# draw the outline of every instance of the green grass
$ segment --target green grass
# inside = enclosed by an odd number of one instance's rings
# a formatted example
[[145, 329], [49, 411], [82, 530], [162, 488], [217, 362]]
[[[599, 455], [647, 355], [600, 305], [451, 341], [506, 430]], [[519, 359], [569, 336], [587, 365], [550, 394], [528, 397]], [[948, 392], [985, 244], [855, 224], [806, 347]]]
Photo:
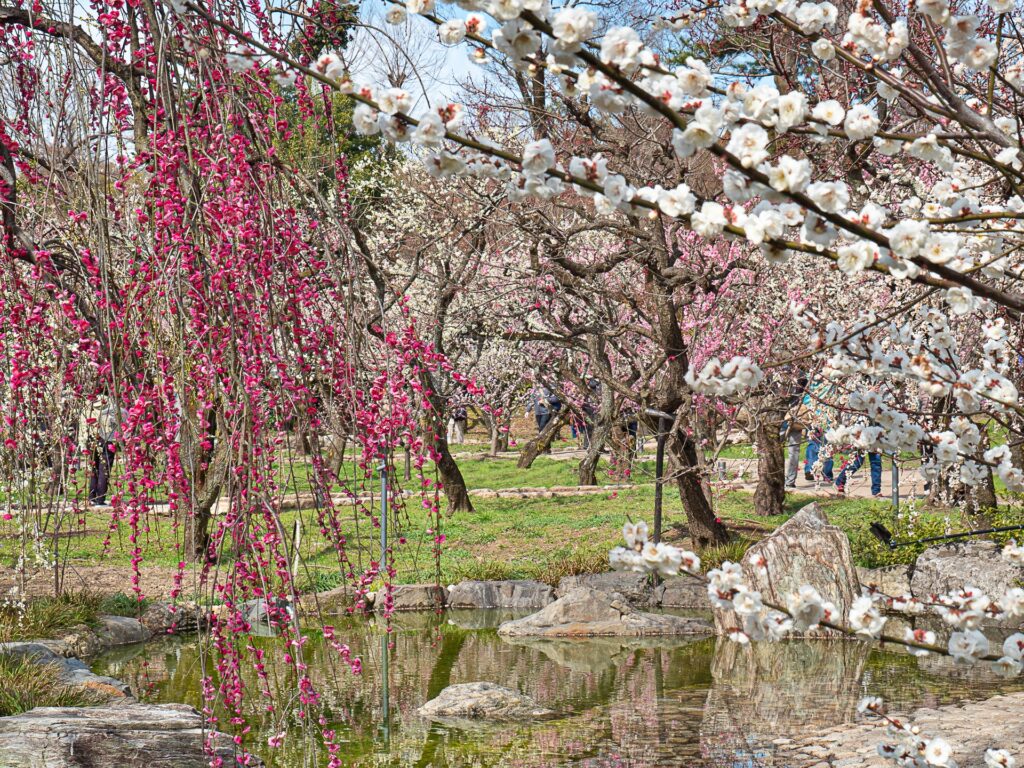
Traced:
[[67, 687], [60, 682], [58, 670], [54, 666], [37, 664], [19, 654], [0, 655], [0, 717], [4, 717], [19, 714], [40, 706], [56, 706], [61, 707], [86, 706], [103, 703], [105, 697], [100, 693], [80, 687]]
[[[440, 580], [444, 583], [473, 578], [535, 578], [555, 584], [564, 575], [606, 569], [608, 549], [619, 543], [621, 526], [627, 518], [651, 520], [654, 494], [652, 461], [638, 464], [632, 479], [637, 488], [549, 498], [473, 498], [474, 513], [443, 514], [439, 532], [427, 533], [427, 518], [417, 497], [411, 498], [391, 531], [398, 581], [407, 583]], [[706, 564], [740, 557], [753, 538], [787, 520], [797, 509], [815, 500], [824, 507], [831, 520], [848, 534], [857, 564], [869, 567], [912, 561], [923, 547], [910, 547], [889, 552], [870, 535], [869, 523], [880, 520], [900, 539], [965, 530], [969, 523], [955, 511], [917, 507], [894, 516], [888, 500], [823, 499], [787, 493], [783, 515], [762, 518], [754, 513], [751, 494], [742, 490], [715, 494], [716, 513], [728, 523], [739, 524], [740, 540], [702, 555]], [[575, 484], [575, 462], [540, 457], [529, 470], [519, 470], [512, 459], [465, 459], [460, 463], [469, 488], [545, 487]], [[84, 534], [61, 540], [62, 551], [73, 565], [129, 565], [131, 548], [125, 523], [116, 521], [107, 552], [102, 546], [110, 520], [105, 512], [88, 512]], [[320, 535], [314, 510], [283, 511], [282, 524], [289, 537], [297, 518], [303, 522], [302, 554], [305, 566], [298, 579], [303, 588], [313, 590], [331, 589], [342, 581], [335, 551]], [[379, 532], [364, 515], [341, 508], [338, 523], [347, 540], [346, 550], [357, 571], [368, 568], [379, 552]], [[174, 533], [169, 518], [151, 515], [143, 534], [144, 566], [174, 566], [181, 559], [174, 545]], [[89, 614], [74, 614], [79, 607], [55, 605], [33, 610], [53, 613], [26, 620], [34, 637], [47, 633], [40, 628], [89, 623]], [[670, 541], [680, 536], [671, 528], [686, 525], [678, 494], [667, 488], [664, 499], [665, 528]], [[10, 567], [18, 560], [17, 538], [0, 539], [0, 564]], [[137, 609], [132, 598], [123, 596], [93, 612], [135, 614]], [[438, 567], [431, 550], [434, 533], [445, 535]], [[996, 524], [1019, 522], [1021, 514], [1006, 512], [994, 517]], [[292, 480], [301, 486], [305, 466], [299, 465]], [[395, 543], [401, 535], [406, 543]]]
[[91, 625], [95, 623], [106, 599], [101, 595], [83, 592], [66, 593], [59, 597], [43, 596], [28, 600], [22, 609], [14, 605], [0, 606], [0, 638], [5, 641], [11, 641], [53, 637], [62, 631], [81, 625]]

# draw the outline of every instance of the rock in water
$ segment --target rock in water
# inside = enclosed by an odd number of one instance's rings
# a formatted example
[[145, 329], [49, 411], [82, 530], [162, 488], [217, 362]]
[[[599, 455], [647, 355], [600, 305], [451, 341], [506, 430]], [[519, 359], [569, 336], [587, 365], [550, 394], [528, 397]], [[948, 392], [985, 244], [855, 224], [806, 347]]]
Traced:
[[606, 592], [586, 587], [580, 587], [572, 590], [540, 611], [524, 618], [504, 623], [498, 629], [499, 635], [549, 637], [634, 636], [708, 634], [712, 631], [709, 624], [699, 619], [641, 612], [632, 606], [621, 594]]
[[[127, 702], [121, 705], [77, 708], [40, 707], [23, 714], [0, 719], [0, 768], [79, 768], [83, 766], [117, 766], [121, 768], [204, 768], [210, 764], [210, 757], [204, 755], [202, 719], [199, 713], [185, 705], [147, 705], [136, 702]], [[218, 756], [224, 758], [223, 766], [234, 766], [229, 736], [220, 736], [213, 741]]]
[[422, 706], [417, 712], [422, 717], [434, 719], [463, 719], [512, 720], [551, 717], [555, 713], [539, 705], [528, 697], [515, 691], [487, 682], [474, 682], [448, 686], [440, 692], [438, 696]]
[[554, 601], [554, 590], [548, 585], [534, 580], [508, 580], [504, 581], [464, 581], [452, 587], [448, 595], [448, 607], [453, 609], [468, 608], [484, 608], [537, 609], [542, 608]]
[[[833, 603], [843, 617], [847, 616], [852, 602], [860, 593], [860, 587], [848, 539], [841, 529], [830, 524], [824, 512], [814, 503], [800, 510], [775, 531], [749, 549], [741, 561], [745, 582], [750, 589], [760, 592], [763, 602], [786, 606], [787, 596], [806, 583], [813, 586], [824, 599]], [[721, 635], [743, 624], [732, 610], [715, 609], [715, 626]], [[752, 562], [762, 555], [767, 564], [767, 574], [762, 576]], [[820, 628], [804, 636], [828, 636], [836, 632]]]
[[875, 569], [857, 568], [858, 578], [861, 585], [873, 587], [885, 595], [893, 597], [911, 594], [910, 565], [895, 565]]
[[617, 593], [623, 596], [633, 605], [640, 608], [647, 608], [656, 605], [655, 589], [648, 574], [619, 571], [612, 571], [603, 573], [574, 575], [563, 577], [560, 581], [555, 596], [559, 598], [580, 587], [587, 587], [605, 592]]
[[911, 593], [919, 599], [925, 599], [933, 595], [945, 593], [968, 586], [976, 587], [993, 599], [1002, 597], [1007, 589], [1020, 585], [1024, 580], [1024, 567], [1002, 560], [1000, 547], [991, 541], [976, 540], [948, 544], [927, 549], [917, 558], [911, 578]]
[[[394, 585], [390, 598], [393, 610], [398, 611], [424, 611], [429, 610], [438, 611], [446, 605], [447, 597], [447, 591], [445, 587], [433, 584]], [[374, 608], [379, 611], [384, 610], [389, 599], [385, 590], [381, 590], [376, 596], [374, 603]]]

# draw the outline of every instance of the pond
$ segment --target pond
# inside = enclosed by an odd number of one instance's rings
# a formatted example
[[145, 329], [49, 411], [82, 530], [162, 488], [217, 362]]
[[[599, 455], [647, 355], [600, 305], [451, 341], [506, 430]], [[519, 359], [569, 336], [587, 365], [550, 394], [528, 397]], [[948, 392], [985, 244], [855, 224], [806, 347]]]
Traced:
[[[449, 612], [445, 614], [396, 614], [390, 636], [381, 621], [372, 617], [338, 619], [337, 634], [363, 659], [363, 674], [353, 676], [318, 635], [306, 647], [312, 676], [328, 703], [345, 766], [527, 767], [583, 767], [728, 766], [732, 768], [773, 765], [773, 740], [856, 720], [856, 704], [865, 695], [882, 695], [896, 711], [983, 698], [1023, 686], [998, 679], [986, 670], [955, 668], [947, 659], [914, 657], [847, 641], [799, 641], [741, 646], [719, 638], [599, 639], [554, 641], [502, 639], [494, 628], [510, 616], [507, 612]], [[195, 639], [169, 639], [121, 649], [93, 661], [93, 670], [129, 681], [135, 693], [149, 702], [184, 702], [199, 707], [204, 664], [210, 662]], [[441, 724], [422, 721], [414, 711], [449, 684], [487, 680], [521, 691], [561, 715], [557, 719], [521, 724]], [[294, 727], [279, 750], [266, 747], [267, 736], [281, 731], [286, 711], [278, 700], [276, 713], [252, 712], [252, 749], [274, 767], [324, 763]], [[249, 698], [254, 708], [266, 708], [253, 675]], [[256, 637], [254, 644], [280, 653], [280, 640]]]

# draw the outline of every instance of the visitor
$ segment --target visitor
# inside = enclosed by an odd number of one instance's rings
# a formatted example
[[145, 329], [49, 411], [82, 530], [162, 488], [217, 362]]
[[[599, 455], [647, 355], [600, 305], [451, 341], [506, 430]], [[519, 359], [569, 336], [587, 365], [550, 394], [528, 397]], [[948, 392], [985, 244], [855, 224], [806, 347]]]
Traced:
[[544, 384], [538, 384], [531, 392], [526, 413], [527, 417], [531, 414], [535, 417], [538, 435], [542, 432], [551, 420], [553, 416], [561, 407], [561, 402], [548, 386]]
[[[870, 476], [871, 496], [877, 499], [882, 498], [881, 488], [882, 466], [881, 454], [876, 452], [867, 452]], [[853, 474], [863, 465], [865, 452], [857, 451], [852, 461], [845, 462], [835, 480], [836, 492], [838, 496], [845, 496], [845, 488], [848, 474]], [[831, 458], [826, 461], [824, 474], [828, 480], [832, 479], [833, 462]]]
[[94, 507], [107, 505], [106, 499], [116, 448], [115, 440], [119, 425], [119, 421], [116, 407], [105, 398], [101, 398], [94, 409], [88, 413], [84, 427], [85, 449], [90, 453], [92, 470], [89, 485], [89, 504]]
[[[815, 480], [814, 473], [814, 467], [818, 463], [822, 450], [826, 444], [823, 428], [817, 427], [810, 427], [808, 430], [808, 442], [805, 455], [804, 470], [804, 475], [806, 480], [812, 482]], [[831, 466], [828, 478], [831, 482]]]
[[457, 401], [453, 401], [451, 408], [451, 416], [448, 423], [447, 440], [449, 444], [464, 444], [468, 421], [468, 413], [466, 405]]
[[808, 393], [808, 376], [801, 371], [794, 382], [788, 402], [788, 415], [782, 426], [782, 431], [786, 441], [787, 454], [785, 470], [785, 488], [790, 489], [795, 489], [805, 428], [805, 421], [810, 400]]

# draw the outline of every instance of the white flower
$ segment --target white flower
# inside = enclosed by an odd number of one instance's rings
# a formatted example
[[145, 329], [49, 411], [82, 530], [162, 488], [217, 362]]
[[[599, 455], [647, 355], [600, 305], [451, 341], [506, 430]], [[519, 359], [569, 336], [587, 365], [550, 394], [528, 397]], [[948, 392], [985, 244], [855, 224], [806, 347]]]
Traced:
[[345, 73], [344, 67], [340, 58], [336, 53], [330, 52], [319, 57], [314, 68], [319, 72], [329, 78], [336, 80], [341, 79]]
[[787, 596], [787, 608], [794, 621], [794, 628], [801, 631], [811, 629], [817, 626], [824, 617], [825, 613], [822, 597], [814, 587], [809, 585], [802, 585], [797, 593], [793, 593]]
[[1021, 660], [1024, 656], [1024, 634], [1018, 632], [1011, 635], [1005, 639], [1002, 645], [1002, 651], [1003, 655], [1016, 660]]
[[920, 254], [926, 243], [929, 233], [927, 222], [915, 220], [905, 220], [897, 224], [887, 233], [890, 247], [895, 255], [905, 259], [912, 258]]
[[1016, 764], [1015, 758], [1007, 751], [1002, 749], [987, 749], [985, 753], [985, 762], [986, 768], [1015, 768]]
[[394, 115], [398, 113], [407, 113], [412, 105], [412, 98], [410, 94], [401, 88], [389, 88], [382, 91], [377, 97], [377, 101], [380, 111], [387, 115]]
[[978, 630], [970, 629], [969, 630], [953, 632], [948, 640], [948, 653], [957, 661], [971, 663], [988, 654], [989, 642], [986, 636]]
[[748, 123], [733, 131], [727, 146], [726, 151], [737, 157], [743, 167], [748, 168], [755, 167], [767, 158], [768, 154], [766, 149], [769, 137], [764, 128], [758, 124]]
[[1011, 540], [1003, 549], [1001, 555], [1002, 559], [1008, 562], [1020, 565], [1024, 565], [1024, 546], [1018, 546], [1015, 540]]
[[819, 59], [823, 61], [831, 61], [835, 56], [835, 49], [832, 43], [828, 40], [824, 38], [818, 38], [812, 45], [812, 53]]
[[528, 176], [536, 176], [544, 173], [555, 165], [555, 152], [551, 143], [547, 138], [528, 143], [524, 148], [522, 158], [522, 172]]
[[857, 710], [860, 714], [868, 711], [875, 712], [882, 712], [884, 702], [881, 698], [872, 696], [865, 696], [858, 702]]
[[924, 758], [928, 765], [943, 767], [948, 765], [952, 754], [952, 750], [949, 744], [944, 740], [938, 737], [936, 737], [927, 742], [924, 752]]
[[433, 12], [435, 8], [435, 0], [406, 0], [405, 6], [408, 11], [415, 14], [428, 14]]
[[593, 33], [598, 20], [597, 13], [575, 6], [560, 10], [555, 16], [552, 25], [553, 33], [563, 51], [577, 51]]
[[691, 224], [695, 232], [707, 238], [720, 234], [727, 223], [723, 206], [713, 201], [705, 201], [700, 210], [692, 215]]
[[880, 614], [872, 599], [867, 596], [862, 596], [855, 599], [851, 607], [849, 615], [849, 625], [856, 633], [871, 637], [878, 637], [886, 621]]
[[441, 43], [448, 45], [455, 45], [461, 42], [466, 36], [466, 24], [464, 20], [460, 19], [451, 19], [438, 26], [438, 35]]
[[641, 521], [635, 524], [626, 522], [623, 527], [623, 534], [628, 548], [634, 549], [647, 543], [648, 537], [648, 527], [645, 521]]
[[1014, 9], [1015, 0], [988, 0], [988, 4], [993, 13], [998, 14], [1008, 13]]
[[994, 674], [1009, 679], [1017, 677], [1022, 672], [1022, 661], [1005, 656], [991, 663], [991, 669]]
[[367, 104], [361, 103], [354, 108], [352, 117], [353, 125], [357, 133], [367, 136], [376, 135], [379, 131], [378, 112]]
[[867, 269], [873, 264], [877, 256], [877, 250], [873, 243], [862, 240], [854, 243], [841, 246], [837, 250], [837, 268], [845, 274], [852, 275]]
[[849, 191], [847, 185], [843, 182], [815, 182], [807, 187], [807, 195], [822, 211], [834, 213], [844, 210], [849, 204]]
[[435, 112], [430, 112], [420, 119], [419, 124], [413, 132], [413, 141], [425, 147], [432, 148], [439, 147], [445, 135], [445, 127], [439, 115]]
[[757, 614], [762, 610], [763, 606], [759, 592], [742, 590], [733, 597], [733, 608], [740, 617]]
[[604, 195], [615, 205], [631, 200], [636, 190], [630, 185], [622, 175], [618, 174], [610, 174], [606, 178], [604, 186]]
[[677, 68], [674, 73], [676, 83], [685, 95], [696, 97], [701, 97], [707, 94], [708, 88], [713, 80], [712, 74], [705, 62], [689, 56], [686, 60], [686, 67]]
[[846, 136], [855, 141], [871, 138], [877, 133], [880, 123], [876, 113], [866, 105], [860, 104], [853, 107], [847, 112], [843, 125]]
[[606, 32], [602, 40], [601, 51], [601, 59], [604, 63], [617, 65], [623, 72], [628, 73], [635, 71], [639, 64], [639, 58], [644, 46], [635, 30], [628, 27], [613, 27]]
[[403, 24], [407, 18], [407, 12], [405, 7], [397, 5], [389, 5], [388, 9], [385, 14], [385, 20], [388, 24], [395, 25]]
[[785, 154], [780, 157], [777, 165], [768, 169], [769, 182], [772, 188], [778, 191], [786, 191], [799, 192], [805, 190], [811, 175], [811, 164], [806, 158], [797, 159]]
[[446, 178], [460, 175], [466, 170], [466, 163], [460, 156], [444, 151], [430, 155], [424, 162], [425, 168], [428, 175], [434, 178]]
[[[1010, 587], [1005, 593], [1003, 597], [999, 599], [999, 606], [1002, 611], [1014, 618], [1024, 616], [1024, 589], [1017, 587]], [[1010, 467], [1010, 471], [1012, 471], [1019, 468]], [[1004, 473], [1000, 470], [1000, 476], [1002, 477]]]
[[780, 132], [786, 132], [792, 127], [802, 122], [806, 116], [807, 108], [806, 96], [801, 91], [792, 91], [778, 98], [777, 107], [776, 129]]
[[844, 119], [845, 111], [838, 101], [834, 100], [827, 100], [816, 104], [812, 111], [812, 116], [816, 119], [824, 122], [831, 126], [838, 126]]
[[695, 209], [696, 198], [686, 184], [681, 184], [671, 190], [665, 190], [657, 197], [657, 203], [661, 211], [667, 215], [673, 217], [691, 214]]

